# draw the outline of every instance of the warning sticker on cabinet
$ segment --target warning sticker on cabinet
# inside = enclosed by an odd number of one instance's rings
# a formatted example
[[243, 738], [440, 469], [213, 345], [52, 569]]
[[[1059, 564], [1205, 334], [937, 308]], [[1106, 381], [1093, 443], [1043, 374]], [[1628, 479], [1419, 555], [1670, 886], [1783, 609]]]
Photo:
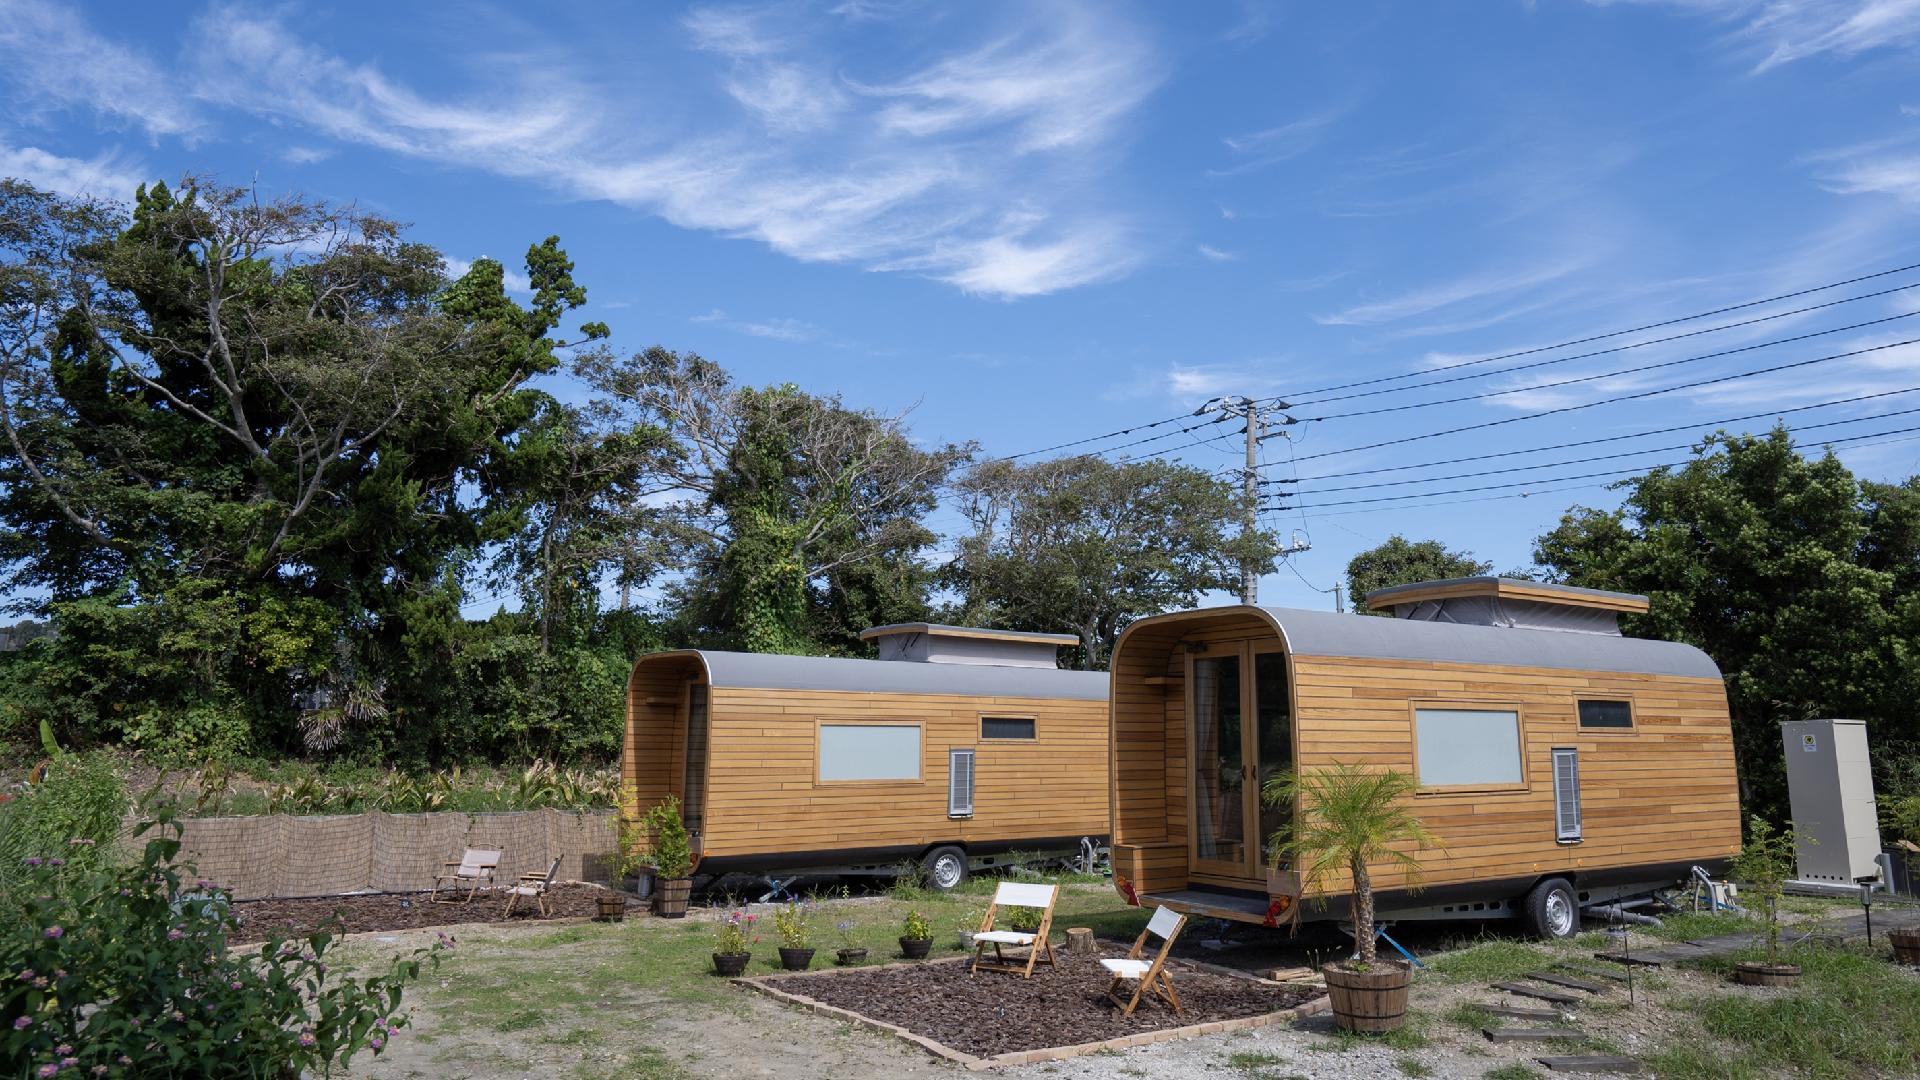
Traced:
[[1817, 752], [1817, 738], [1815, 734], [1811, 733], [1802, 734], [1802, 746], [1803, 752]]

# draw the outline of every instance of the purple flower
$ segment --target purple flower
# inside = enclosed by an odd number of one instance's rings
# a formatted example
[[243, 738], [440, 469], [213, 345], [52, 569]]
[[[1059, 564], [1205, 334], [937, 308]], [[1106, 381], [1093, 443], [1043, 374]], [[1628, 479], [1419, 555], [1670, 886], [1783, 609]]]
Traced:
[[80, 1063], [77, 1058], [69, 1055], [62, 1058], [59, 1063], [64, 1068], [68, 1068], [76, 1066]]
[[64, 936], [64, 929], [58, 925], [52, 925], [45, 930], [44, 936], [49, 939], [58, 939]]
[[185, 936], [179, 928], [173, 928], [168, 931], [167, 935], [168, 941], [176, 941]]
[[23, 1015], [15, 1019], [13, 1026], [15, 1030], [23, 1030], [30, 1026], [33, 1022], [31, 1017]]
[[371, 1037], [370, 1042], [371, 1048], [377, 1052], [384, 1047], [386, 1039], [384, 1035], [376, 1033]]
[[230, 982], [230, 988], [237, 991], [243, 988], [242, 982], [238, 980], [234, 980]]
[[184, 1020], [184, 1013], [177, 1009], [172, 1012], [171, 1016], [172, 1020], [179, 1022]]
[[92, 1075], [97, 1076], [104, 1076], [108, 1070], [107, 1066], [103, 1064], [99, 1064], [94, 1066], [89, 1070]]
[[43, 860], [38, 857], [29, 857], [24, 860], [26, 866], [31, 867], [38, 867], [43, 864]]
[[304, 1048], [310, 1048], [314, 1046], [317, 1040], [311, 1031], [303, 1031], [298, 1038], [298, 1044]]
[[65, 866], [65, 860], [58, 858], [52, 858], [48, 860], [47, 866], [55, 868]]
[[73, 1046], [66, 1044], [62, 1044], [56, 1047], [55, 1052], [57, 1056], [64, 1057], [70, 1056], [74, 1053]]
[[60, 1071], [60, 1065], [53, 1063], [49, 1063], [40, 1067], [35, 1074], [35, 1075], [43, 1080], [56, 1076]]
[[24, 981], [29, 981], [36, 975], [33, 969], [29, 968], [20, 971], [18, 977]]
[[65, 969], [59, 969], [57, 968], [54, 973], [54, 977], [57, 979], [62, 979], [66, 978], [68, 973]]

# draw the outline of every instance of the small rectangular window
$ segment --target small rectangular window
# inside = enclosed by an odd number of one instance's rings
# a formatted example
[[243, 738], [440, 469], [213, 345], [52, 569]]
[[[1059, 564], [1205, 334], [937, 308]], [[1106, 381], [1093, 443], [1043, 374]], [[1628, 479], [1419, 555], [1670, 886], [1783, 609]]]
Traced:
[[1525, 781], [1520, 745], [1519, 714], [1516, 710], [1452, 708], [1415, 708], [1415, 733], [1418, 781], [1421, 788], [1521, 786]]
[[981, 738], [989, 739], [1032, 740], [1036, 738], [1036, 719], [1029, 717], [990, 717], [982, 717]]
[[819, 781], [912, 781], [921, 779], [921, 729], [918, 725], [898, 724], [822, 724], [819, 729], [818, 774]]
[[1554, 748], [1552, 752], [1556, 817], [1556, 839], [1565, 844], [1582, 840], [1582, 827], [1579, 784], [1578, 751], [1574, 748]]
[[1580, 728], [1599, 729], [1629, 729], [1633, 727], [1633, 715], [1631, 702], [1622, 700], [1579, 700], [1578, 705], [1578, 719]]
[[972, 748], [953, 748], [949, 753], [949, 818], [969, 818], [974, 814], [975, 752]]

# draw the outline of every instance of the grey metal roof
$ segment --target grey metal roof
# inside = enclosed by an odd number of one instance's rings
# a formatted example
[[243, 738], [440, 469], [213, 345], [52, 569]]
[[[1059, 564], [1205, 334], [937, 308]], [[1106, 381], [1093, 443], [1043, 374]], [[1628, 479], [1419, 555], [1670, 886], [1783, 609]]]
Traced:
[[1081, 639], [1077, 634], [1004, 630], [922, 622], [914, 622], [876, 626], [862, 631], [859, 636], [863, 640], [892, 634], [909, 633], [923, 633], [938, 636], [965, 638], [975, 637], [1058, 645], [1078, 645]]
[[697, 656], [707, 669], [709, 683], [717, 688], [809, 690], [901, 694], [949, 694], [991, 697], [1020, 697], [1107, 701], [1109, 676], [1105, 673], [977, 664], [947, 664], [699, 650], [688, 650], [677, 654]]
[[1650, 599], [1644, 595], [1489, 575], [1423, 581], [1369, 591], [1365, 598], [1371, 608], [1376, 599], [1390, 602], [1394, 596], [1406, 593], [1418, 593], [1446, 587], [1472, 584], [1493, 585], [1506, 584], [1544, 592], [1559, 593], [1567, 595], [1626, 600], [1647, 603]]
[[1296, 655], [1511, 665], [1711, 678], [1722, 677], [1712, 658], [1694, 646], [1673, 642], [1520, 628], [1475, 626], [1272, 607], [1260, 609], [1278, 625], [1289, 651]]

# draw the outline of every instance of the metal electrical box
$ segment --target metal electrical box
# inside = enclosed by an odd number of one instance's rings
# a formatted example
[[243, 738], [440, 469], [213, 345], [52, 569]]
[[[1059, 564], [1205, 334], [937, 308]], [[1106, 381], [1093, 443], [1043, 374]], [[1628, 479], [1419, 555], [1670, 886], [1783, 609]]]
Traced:
[[1781, 722], [1792, 819], [1798, 842], [1796, 850], [1799, 881], [1847, 886], [1881, 876], [1877, 858], [1881, 851], [1865, 721], [1832, 719]]

